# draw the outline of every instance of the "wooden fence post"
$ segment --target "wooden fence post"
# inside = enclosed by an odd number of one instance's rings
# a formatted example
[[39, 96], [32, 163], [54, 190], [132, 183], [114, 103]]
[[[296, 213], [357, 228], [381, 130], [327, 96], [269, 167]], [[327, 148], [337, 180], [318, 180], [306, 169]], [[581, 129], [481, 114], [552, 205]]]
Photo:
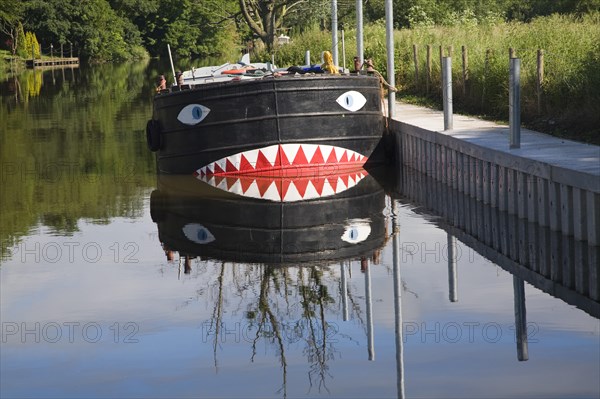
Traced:
[[466, 46], [462, 45], [462, 61], [463, 83], [463, 96], [466, 96], [466, 90], [468, 78], [468, 55]]
[[544, 50], [538, 48], [537, 53], [537, 109], [539, 115], [541, 111], [542, 89], [544, 76]]
[[413, 57], [415, 68], [415, 87], [418, 88], [419, 84], [418, 85], [419, 80], [419, 76], [418, 78], [419, 73], [418, 68], [418, 52], [416, 44], [413, 44]]
[[427, 78], [426, 83], [426, 89], [427, 93], [429, 93], [429, 89], [431, 82], [431, 45], [427, 45], [426, 67]]
[[482, 110], [484, 109], [485, 97], [486, 81], [489, 68], [489, 64], [491, 52], [491, 49], [488, 48], [486, 51], [484, 67], [483, 83], [482, 96]]
[[[440, 76], [439, 74], [440, 79], [440, 83], [442, 82], [443, 78], [443, 47], [441, 44], [439, 47], [439, 58], [440, 64], [439, 62], [440, 68]], [[440, 90], [441, 88], [441, 83], [440, 85]]]
[[515, 50], [511, 47], [510, 49], [509, 47], [509, 59], [515, 58], [516, 56]]

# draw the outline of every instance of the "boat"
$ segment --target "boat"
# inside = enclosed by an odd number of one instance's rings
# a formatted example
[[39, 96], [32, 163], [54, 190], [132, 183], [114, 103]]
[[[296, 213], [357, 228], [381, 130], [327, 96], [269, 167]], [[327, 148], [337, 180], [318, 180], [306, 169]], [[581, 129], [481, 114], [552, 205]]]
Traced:
[[[158, 183], [150, 198], [150, 215], [157, 227], [159, 240], [169, 260], [175, 252], [182, 258], [190, 259], [198, 257], [217, 261], [282, 266], [307, 265], [326, 265], [373, 256], [386, 244], [386, 223], [383, 211], [385, 207], [385, 192], [376, 180], [364, 170], [358, 170], [349, 181], [345, 173], [329, 176], [329, 180], [339, 179], [335, 195], [315, 195], [297, 187], [307, 186], [298, 179], [292, 179], [293, 190], [301, 192], [300, 198], [292, 200], [277, 200], [265, 191], [260, 199], [249, 189], [245, 194], [235, 193], [223, 188], [199, 181], [192, 175], [157, 175]], [[276, 186], [279, 179], [274, 177], [271, 187]]]
[[384, 130], [384, 117], [382, 111], [382, 92], [379, 78], [364, 72], [340, 74], [320, 73], [302, 73], [301, 69], [280, 70], [268, 63], [252, 64], [247, 56], [237, 63], [193, 69], [183, 72], [183, 83], [157, 92], [153, 100], [153, 114], [147, 125], [146, 133], [149, 148], [156, 152], [157, 172], [165, 174], [192, 174], [202, 178], [207, 175], [268, 174], [312, 173], [316, 170], [337, 168], [350, 169], [360, 168], [368, 162], [382, 162], [384, 158], [381, 142]]

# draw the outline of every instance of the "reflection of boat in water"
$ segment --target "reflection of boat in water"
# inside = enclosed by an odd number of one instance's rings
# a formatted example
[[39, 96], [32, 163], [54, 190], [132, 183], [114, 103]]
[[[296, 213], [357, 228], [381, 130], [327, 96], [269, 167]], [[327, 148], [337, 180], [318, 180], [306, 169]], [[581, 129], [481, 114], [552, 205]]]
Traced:
[[[208, 258], [245, 263], [286, 264], [310, 262], [319, 264], [368, 256], [383, 246], [385, 239], [385, 223], [382, 211], [385, 205], [385, 193], [374, 179], [363, 170], [358, 172], [344, 190], [338, 189], [335, 195], [311, 195], [307, 201], [273, 201], [245, 196], [228, 191], [226, 185], [219, 188], [190, 176], [158, 176], [158, 188], [151, 195], [151, 213], [153, 221], [158, 224], [159, 238], [165, 249], [176, 251], [182, 256]], [[273, 179], [270, 186], [272, 191], [284, 184], [281, 180]], [[344, 175], [334, 177], [343, 186]], [[315, 184], [309, 181], [308, 186], [314, 188]], [[290, 183], [300, 185], [296, 179]]]

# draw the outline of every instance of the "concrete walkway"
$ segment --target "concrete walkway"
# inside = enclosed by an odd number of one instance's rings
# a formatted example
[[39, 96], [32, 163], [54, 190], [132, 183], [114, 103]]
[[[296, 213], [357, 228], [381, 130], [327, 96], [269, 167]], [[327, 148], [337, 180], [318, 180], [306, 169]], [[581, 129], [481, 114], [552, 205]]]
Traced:
[[[481, 150], [487, 149], [501, 154], [505, 154], [513, 158], [511, 163], [516, 161], [514, 157], [535, 161], [553, 166], [555, 178], [562, 182], [583, 187], [597, 193], [600, 192], [600, 146], [580, 143], [521, 128], [521, 149], [509, 149], [509, 125], [502, 125], [472, 117], [454, 114], [453, 122], [454, 130], [444, 131], [443, 112], [423, 107], [397, 102], [394, 120], [426, 130], [461, 140], [481, 148]], [[557, 174], [566, 173], [565, 178], [560, 178]], [[574, 183], [573, 178], [579, 181]], [[570, 171], [579, 173], [569, 173]]]

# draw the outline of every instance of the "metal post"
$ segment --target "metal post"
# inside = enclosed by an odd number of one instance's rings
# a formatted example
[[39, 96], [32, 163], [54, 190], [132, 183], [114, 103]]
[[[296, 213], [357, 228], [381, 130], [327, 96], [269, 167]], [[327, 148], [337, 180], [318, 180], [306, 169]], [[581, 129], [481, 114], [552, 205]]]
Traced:
[[[395, 72], [394, 53], [393, 8], [393, 0], [385, 0], [386, 37], [387, 57], [387, 74], [388, 82], [391, 87], [395, 87]], [[393, 119], [395, 112], [395, 91], [390, 89], [388, 92], [388, 117]]]
[[364, 56], [363, 33], [363, 15], [362, 0], [356, 0], [356, 8], [357, 30], [356, 34], [357, 50], [357, 55], [359, 59], [361, 66], [364, 61]]
[[305, 57], [305, 65], [309, 66], [310, 64], [310, 50], [306, 50]]
[[456, 259], [456, 255], [455, 251], [456, 247], [456, 238], [448, 233], [447, 238], [448, 271], [449, 285], [449, 298], [450, 302], [458, 302], [457, 293], [457, 280]]
[[443, 64], [442, 69], [443, 81], [442, 85], [443, 93], [443, 101], [444, 123], [444, 130], [452, 130], [453, 128], [452, 85], [452, 62], [451, 57], [443, 57]]
[[373, 326], [372, 311], [372, 302], [371, 287], [370, 264], [369, 259], [366, 259], [365, 282], [365, 292], [367, 324], [368, 356], [369, 361], [375, 361], [374, 342]]
[[334, 65], [338, 66], [338, 31], [337, 8], [337, 0], [331, 0], [331, 21], [332, 27], [331, 25], [332, 37], [332, 56]]
[[393, 237], [393, 277], [394, 299], [395, 325], [395, 332], [397, 379], [397, 394], [398, 398], [405, 398], [404, 381], [403, 346], [402, 313], [400, 262], [400, 232], [399, 217], [396, 201], [392, 201], [392, 215]]
[[346, 53], [345, 48], [345, 44], [344, 31], [342, 28], [341, 32], [342, 50], [342, 66], [345, 72], [346, 59], [345, 58]]
[[516, 276], [513, 276], [514, 297], [515, 319], [515, 330], [517, 345], [517, 353], [519, 361], [525, 361], [529, 360], [528, 353], [527, 328], [525, 298], [524, 281], [520, 278]]
[[511, 58], [510, 61], [509, 90], [509, 113], [510, 149], [515, 149], [520, 148], [520, 74], [521, 58]]
[[174, 82], [177, 84], [177, 80], [175, 70], [173, 61], [171, 53], [170, 45], [168, 43], [167, 45], [168, 53], [172, 70]]
[[347, 288], [346, 269], [343, 261], [340, 263], [341, 273], [341, 285], [342, 295], [343, 317], [343, 321], [347, 321], [348, 319], [347, 292]]

